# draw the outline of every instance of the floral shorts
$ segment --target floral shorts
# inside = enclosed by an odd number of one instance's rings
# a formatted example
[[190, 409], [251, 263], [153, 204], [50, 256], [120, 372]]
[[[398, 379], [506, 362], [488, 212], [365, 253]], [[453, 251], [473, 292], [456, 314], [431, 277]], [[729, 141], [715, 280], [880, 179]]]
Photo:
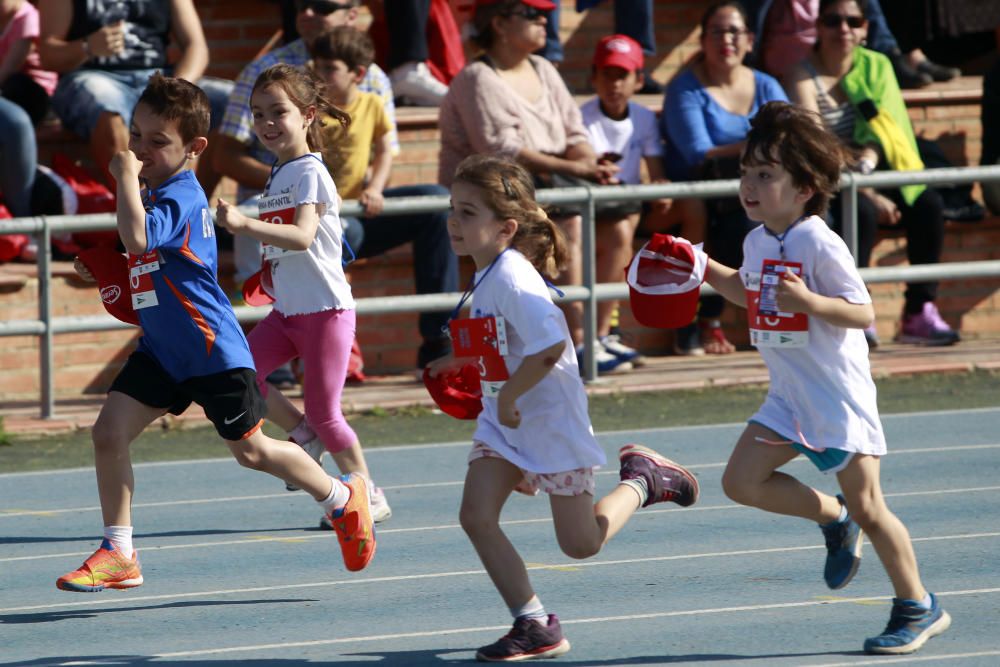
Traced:
[[[551, 473], [533, 473], [522, 469], [523, 479], [514, 489], [519, 492], [528, 495], [535, 495], [540, 491], [553, 495], [568, 496], [577, 496], [588, 492], [592, 497], [595, 493], [595, 480], [593, 468], [579, 468], [568, 471]], [[484, 443], [476, 441], [473, 445], [467, 460], [471, 462], [480, 458], [505, 458]]]

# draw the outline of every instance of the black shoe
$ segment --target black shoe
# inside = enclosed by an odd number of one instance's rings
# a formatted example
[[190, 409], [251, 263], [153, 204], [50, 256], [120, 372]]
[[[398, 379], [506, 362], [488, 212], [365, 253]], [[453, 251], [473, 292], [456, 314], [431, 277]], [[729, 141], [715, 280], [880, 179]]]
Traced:
[[917, 69], [910, 64], [901, 52], [896, 51], [887, 54], [893, 66], [900, 88], [905, 89], [912, 89], [924, 87], [933, 83], [933, 79], [931, 75]]
[[928, 60], [924, 60], [916, 66], [916, 70], [931, 77], [933, 81], [944, 82], [949, 81], [961, 75], [961, 71], [957, 68], [939, 65]]
[[639, 94], [658, 95], [664, 95], [665, 88], [662, 84], [655, 80], [649, 72], [645, 72], [643, 85], [639, 91]]
[[423, 369], [431, 362], [450, 353], [451, 351], [451, 343], [449, 338], [445, 337], [434, 339], [425, 339], [418, 350], [417, 363], [418, 369]]
[[942, 212], [945, 219], [957, 222], [962, 222], [969, 223], [978, 222], [984, 219], [986, 213], [983, 206], [975, 202], [972, 202], [967, 204], [954, 207], [945, 207]]

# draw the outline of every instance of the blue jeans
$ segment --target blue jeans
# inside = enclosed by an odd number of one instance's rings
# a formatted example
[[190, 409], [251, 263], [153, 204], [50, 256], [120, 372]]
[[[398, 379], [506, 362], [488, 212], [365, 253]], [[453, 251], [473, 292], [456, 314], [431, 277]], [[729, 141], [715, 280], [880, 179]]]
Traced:
[[[458, 291], [458, 270], [457, 259], [451, 248], [447, 230], [447, 212], [419, 213], [366, 218], [344, 217], [345, 237], [358, 259], [377, 256], [404, 243], [413, 242], [413, 262], [416, 294], [428, 294]], [[426, 312], [419, 315], [419, 327], [421, 335], [426, 341], [441, 338], [448, 319], [448, 312]], [[383, 193], [385, 198], [436, 195], [448, 195], [448, 190], [440, 185], [427, 185], [404, 186], [386, 189]]]
[[[61, 76], [52, 98], [52, 105], [64, 126], [84, 139], [88, 139], [102, 112], [115, 113], [123, 119], [126, 125], [130, 125], [133, 109], [155, 69], [144, 69], [123, 71], [109, 70], [79, 69]], [[216, 127], [220, 123], [234, 83], [226, 80], [206, 77], [198, 81], [208, 97], [211, 109], [211, 128]]]
[[34, 127], [27, 113], [18, 105], [0, 96], [0, 188], [9, 211], [16, 217], [31, 216], [31, 197], [37, 166], [37, 148]]
[[866, 15], [869, 23], [867, 41], [867, 47], [884, 54], [899, 50], [898, 44], [888, 25], [878, 0], [869, 0]]
[[[615, 32], [629, 36], [638, 42], [647, 56], [655, 55], [656, 49], [653, 19], [653, 0], [613, 0]], [[559, 35], [560, 5], [557, 1], [556, 6], [549, 14], [546, 25], [546, 44], [538, 53], [551, 62], [562, 62], [565, 58]], [[577, 2], [578, 11], [599, 4], [592, 0], [584, 2]]]

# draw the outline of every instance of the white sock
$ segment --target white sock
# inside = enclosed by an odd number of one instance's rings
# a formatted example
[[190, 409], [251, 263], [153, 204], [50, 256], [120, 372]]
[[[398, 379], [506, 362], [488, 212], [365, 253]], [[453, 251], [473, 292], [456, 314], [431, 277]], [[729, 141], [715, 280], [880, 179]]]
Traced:
[[846, 505], [841, 505], [841, 509], [840, 514], [837, 520], [838, 523], [845, 523], [848, 519], [848, 511]]
[[134, 549], [132, 540], [133, 530], [133, 526], [104, 526], [104, 537], [109, 540], [122, 555], [127, 559], [131, 559], [134, 553]]
[[308, 423], [306, 418], [304, 415], [303, 418], [295, 428], [288, 432], [289, 437], [298, 444], [303, 445], [313, 440], [317, 437], [316, 434]]
[[548, 616], [539, 598], [535, 595], [520, 607], [509, 609], [514, 618], [526, 617], [537, 622], [541, 625], [546, 626], [548, 622]]
[[920, 606], [926, 609], [930, 609], [932, 606], [932, 602], [930, 593], [928, 592], [923, 599], [918, 602]]
[[338, 479], [330, 477], [333, 487], [328, 497], [323, 500], [318, 502], [321, 506], [326, 514], [330, 514], [339, 509], [343, 508], [347, 503], [350, 498], [351, 491], [345, 484]]
[[636, 492], [639, 497], [640, 508], [647, 501], [649, 492], [647, 483], [645, 479], [641, 477], [637, 477], [618, 482], [622, 484], [626, 485]]

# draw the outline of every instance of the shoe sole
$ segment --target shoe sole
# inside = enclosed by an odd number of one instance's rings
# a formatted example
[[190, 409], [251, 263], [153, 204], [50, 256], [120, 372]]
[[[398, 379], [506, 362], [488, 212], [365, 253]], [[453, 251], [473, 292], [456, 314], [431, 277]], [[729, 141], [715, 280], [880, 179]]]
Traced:
[[569, 652], [571, 648], [570, 642], [565, 638], [560, 642], [552, 646], [543, 648], [536, 652], [520, 654], [502, 658], [491, 658], [482, 654], [477, 651], [476, 660], [480, 662], [515, 662], [539, 659], [548, 659], [557, 657], [565, 654]]
[[855, 576], [860, 566], [864, 537], [864, 532], [859, 527], [857, 538], [855, 543], [852, 547], [851, 551], [854, 558], [851, 569], [843, 582], [835, 586], [826, 585], [832, 590], [839, 590], [847, 586]]
[[57, 581], [57, 588], [69, 592], [98, 593], [106, 589], [118, 589], [125, 590], [137, 587], [143, 584], [144, 578], [140, 577], [119, 582], [106, 583], [99, 586], [88, 586], [61, 581]]
[[619, 451], [619, 461], [620, 463], [624, 455], [631, 454], [638, 455], [649, 460], [658, 465], [672, 468], [683, 474], [690, 482], [693, 488], [693, 499], [689, 504], [680, 506], [687, 507], [695, 504], [700, 496], [700, 487], [697, 478], [681, 465], [665, 457], [654, 450], [644, 446], [635, 444], [629, 444], [622, 447]]
[[930, 339], [916, 336], [898, 335], [895, 339], [896, 343], [909, 344], [931, 347], [941, 347], [953, 345], [961, 341], [958, 339]]
[[883, 654], [894, 655], [914, 653], [920, 649], [930, 639], [945, 632], [951, 626], [951, 616], [943, 610], [941, 618], [922, 632], [910, 643], [902, 646], [866, 648], [865, 652], [871, 654]]

